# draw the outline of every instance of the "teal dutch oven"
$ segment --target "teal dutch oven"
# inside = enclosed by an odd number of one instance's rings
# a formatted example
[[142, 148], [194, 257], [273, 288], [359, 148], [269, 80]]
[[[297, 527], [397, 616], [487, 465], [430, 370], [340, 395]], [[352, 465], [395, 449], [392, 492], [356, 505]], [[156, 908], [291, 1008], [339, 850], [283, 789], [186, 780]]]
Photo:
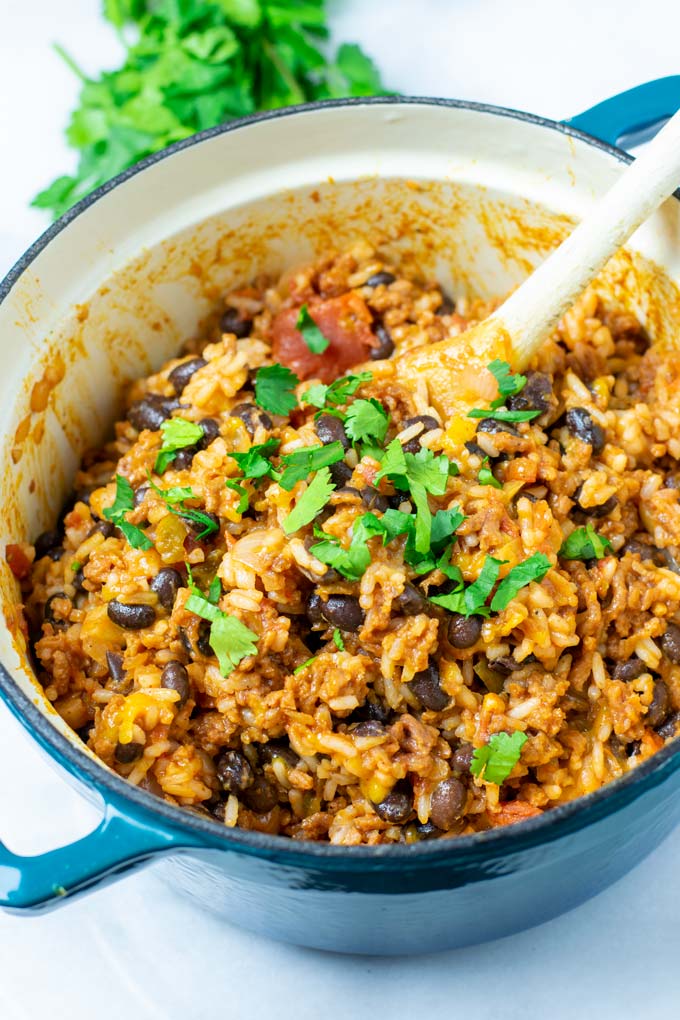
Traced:
[[[153, 370], [198, 329], [219, 294], [261, 272], [273, 272], [362, 235], [380, 243], [395, 260], [414, 257], [455, 294], [461, 287], [482, 297], [502, 293], [522, 280], [608, 187], [631, 157], [616, 146], [622, 137], [648, 132], [680, 107], [680, 76], [644, 84], [564, 123], [492, 106], [434, 99], [386, 98], [324, 103], [265, 114], [205, 132], [148, 159], [95, 192], [52, 226], [19, 261], [0, 288], [0, 458], [5, 541], [30, 540], [58, 516], [82, 452], [104, 438], [132, 380]], [[24, 915], [51, 908], [164, 857], [166, 873], [176, 888], [232, 923], [293, 943], [343, 952], [410, 954], [473, 944], [517, 932], [569, 910], [621, 877], [656, 846], [680, 819], [680, 740], [670, 744], [629, 774], [595, 793], [512, 827], [409, 846], [346, 847], [306, 842], [224, 827], [129, 785], [96, 760], [51, 708], [36, 685], [19, 624], [17, 585], [3, 560], [0, 593], [6, 625], [0, 636], [0, 695], [56, 767], [104, 811], [100, 825], [82, 840], [36, 857], [17, 856], [0, 842], [0, 906]], [[663, 314], [680, 276], [680, 203], [673, 197], [632, 240], [625, 258], [628, 290], [661, 308], [647, 326], [660, 342], [673, 343], [672, 324]]]

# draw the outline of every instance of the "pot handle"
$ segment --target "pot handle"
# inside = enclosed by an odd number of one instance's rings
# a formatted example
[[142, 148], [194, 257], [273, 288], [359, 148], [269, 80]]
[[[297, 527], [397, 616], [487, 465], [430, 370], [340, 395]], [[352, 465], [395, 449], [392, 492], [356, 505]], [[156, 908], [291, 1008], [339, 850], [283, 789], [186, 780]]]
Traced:
[[651, 130], [680, 109], [680, 74], [653, 80], [620, 93], [565, 121], [569, 125], [615, 147], [623, 136], [639, 135], [642, 142], [656, 132]]
[[188, 848], [192, 842], [190, 834], [161, 829], [141, 819], [122, 813], [111, 803], [106, 805], [103, 821], [93, 832], [71, 844], [36, 856], [15, 855], [0, 840], [0, 906], [12, 912], [32, 913], [50, 909], [63, 903], [69, 898], [99, 885], [113, 881], [149, 862], [156, 856]]

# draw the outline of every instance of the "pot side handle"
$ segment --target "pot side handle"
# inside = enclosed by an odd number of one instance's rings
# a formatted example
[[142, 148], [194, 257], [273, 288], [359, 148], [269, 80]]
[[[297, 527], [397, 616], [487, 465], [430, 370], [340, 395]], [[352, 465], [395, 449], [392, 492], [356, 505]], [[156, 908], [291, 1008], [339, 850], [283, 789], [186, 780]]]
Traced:
[[75, 895], [115, 880], [149, 862], [155, 857], [188, 848], [192, 843], [190, 835], [162, 829], [118, 811], [112, 804], [107, 804], [102, 822], [93, 832], [71, 844], [36, 856], [15, 855], [0, 840], [0, 907], [13, 912], [33, 913], [50, 909], [63, 903]]
[[[624, 136], [631, 136], [630, 146], [649, 138], [662, 123], [680, 109], [680, 74], [661, 78], [642, 84], [616, 95], [565, 121], [566, 124], [593, 136], [606, 143], [616, 146]], [[632, 136], [639, 136], [639, 142], [634, 140]]]

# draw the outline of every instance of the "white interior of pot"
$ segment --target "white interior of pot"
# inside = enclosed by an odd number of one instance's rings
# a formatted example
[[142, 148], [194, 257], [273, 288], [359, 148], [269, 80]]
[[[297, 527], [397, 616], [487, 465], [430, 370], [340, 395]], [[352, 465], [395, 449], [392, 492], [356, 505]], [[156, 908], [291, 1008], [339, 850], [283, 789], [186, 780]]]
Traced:
[[[563, 237], [622, 169], [614, 157], [545, 126], [489, 113], [445, 107], [413, 104], [345, 107], [307, 112], [262, 122], [206, 140], [163, 159], [107, 193], [57, 234], [23, 273], [0, 309], [0, 420], [5, 540], [29, 540], [53, 521], [69, 491], [81, 454], [104, 439], [121, 407], [128, 383], [175, 355], [228, 290], [264, 273], [274, 276], [296, 264], [365, 237], [404, 269], [437, 278], [452, 296], [496, 297], [519, 283]], [[632, 239], [631, 254], [616, 258], [603, 277], [603, 288], [642, 317], [653, 339], [671, 344], [680, 314], [680, 297], [672, 281], [680, 278], [680, 204], [673, 199]], [[64, 732], [68, 730], [35, 690], [17, 630], [17, 587], [3, 560], [0, 590], [9, 627], [0, 634], [0, 658], [13, 670], [18, 682]], [[651, 267], [648, 259], [664, 267], [664, 274]]]

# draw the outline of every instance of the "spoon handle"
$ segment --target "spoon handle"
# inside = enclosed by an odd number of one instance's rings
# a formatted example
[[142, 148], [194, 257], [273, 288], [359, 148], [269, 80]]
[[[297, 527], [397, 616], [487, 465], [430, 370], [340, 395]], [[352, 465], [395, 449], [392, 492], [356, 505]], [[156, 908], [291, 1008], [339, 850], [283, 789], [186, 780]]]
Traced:
[[647, 148], [624, 172], [609, 191], [598, 202], [597, 208], [580, 223], [566, 240], [498, 310], [494, 316], [505, 328], [511, 337], [517, 368], [525, 366], [564, 313], [610, 258], [642, 223], [680, 184], [680, 111], [672, 117]]

